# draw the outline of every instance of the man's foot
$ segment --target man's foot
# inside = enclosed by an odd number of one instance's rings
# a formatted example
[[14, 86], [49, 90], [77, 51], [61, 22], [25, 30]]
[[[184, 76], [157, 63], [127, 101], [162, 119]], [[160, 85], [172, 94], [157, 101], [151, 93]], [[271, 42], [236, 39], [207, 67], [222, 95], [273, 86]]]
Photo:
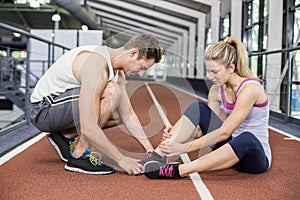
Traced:
[[149, 152], [138, 162], [142, 165], [146, 165], [144, 164], [150, 161], [155, 161], [159, 162], [163, 164], [167, 164], [167, 160], [166, 156], [161, 156], [157, 153], [154, 151], [150, 152]]
[[144, 175], [149, 178], [154, 179], [172, 179], [181, 178], [179, 174], [179, 170], [178, 168], [179, 164], [166, 164], [166, 165], [159, 163], [161, 162], [153, 161], [149, 161], [151, 162], [147, 162], [144, 167]]
[[65, 137], [59, 132], [54, 132], [56, 133], [52, 133], [49, 135], [47, 137], [49, 141], [55, 149], [57, 152], [59, 156], [64, 162], [68, 162], [68, 160], [70, 157], [70, 148], [72, 143], [73, 145], [74, 138], [69, 139]]
[[110, 174], [114, 172], [115, 171], [114, 168], [108, 166], [101, 162], [100, 159], [95, 157], [94, 155], [98, 153], [94, 152], [91, 152], [88, 150], [84, 152], [82, 156], [78, 158], [74, 158], [73, 156], [70, 156], [69, 160], [65, 166], [65, 168], [67, 171], [76, 172], [80, 172], [82, 173], [99, 175]]

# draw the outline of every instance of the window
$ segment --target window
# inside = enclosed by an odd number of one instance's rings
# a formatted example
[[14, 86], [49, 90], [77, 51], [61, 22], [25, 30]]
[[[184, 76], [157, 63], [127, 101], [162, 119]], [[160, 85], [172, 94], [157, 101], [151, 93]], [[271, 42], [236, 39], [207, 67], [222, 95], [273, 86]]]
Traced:
[[[243, 32], [244, 44], [250, 54], [253, 53], [266, 51], [268, 37], [267, 36], [268, 14], [268, 0], [248, 0], [243, 3]], [[265, 79], [265, 70], [266, 62], [263, 55], [258, 55], [259, 56], [250, 57], [249, 64], [251, 65], [249, 66], [253, 73], [253, 74], [262, 79]]]
[[230, 15], [231, 17], [230, 13], [226, 15], [225, 18], [221, 18], [220, 23], [221, 21], [220, 26], [221, 24], [220, 29], [220, 41], [224, 41], [231, 35], [230, 30], [230, 20], [231, 22], [230, 18], [231, 20]]
[[[298, 118], [300, 118], [300, 66], [300, 50], [296, 50], [298, 51], [294, 52], [292, 60], [291, 75], [292, 80], [291, 81], [292, 83], [290, 95], [290, 99], [291, 103], [290, 102], [291, 108], [291, 116]], [[294, 5], [293, 4], [289, 10], [292, 12], [293, 24], [293, 46], [299, 46], [300, 44], [300, 0], [295, 0]]]

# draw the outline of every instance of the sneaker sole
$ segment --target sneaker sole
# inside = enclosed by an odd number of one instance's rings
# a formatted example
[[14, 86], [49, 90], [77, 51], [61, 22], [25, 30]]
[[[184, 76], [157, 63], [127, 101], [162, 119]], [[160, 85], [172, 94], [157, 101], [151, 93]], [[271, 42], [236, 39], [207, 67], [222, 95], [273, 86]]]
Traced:
[[111, 174], [115, 172], [115, 170], [109, 171], [104, 171], [98, 172], [100, 171], [96, 172], [86, 171], [82, 169], [74, 167], [70, 167], [67, 165], [64, 166], [65, 170], [72, 172], [77, 172], [86, 174], [97, 175], [102, 175]]
[[48, 135], [47, 138], [51, 144], [57, 152], [61, 160], [65, 161], [63, 162], [68, 162], [68, 159], [67, 159], [63, 157], [61, 152], [59, 148], [56, 144], [52, 139], [52, 137], [51, 139]]
[[[143, 171], [142, 175], [143, 174], [149, 178], [153, 178], [152, 177], [148, 177], [145, 173], [146, 167], [147, 165], [152, 163], [161, 164], [160, 162], [156, 161], [147, 161], [149, 162], [145, 163], [142, 170]], [[146, 173], [148, 173], [147, 171]]]

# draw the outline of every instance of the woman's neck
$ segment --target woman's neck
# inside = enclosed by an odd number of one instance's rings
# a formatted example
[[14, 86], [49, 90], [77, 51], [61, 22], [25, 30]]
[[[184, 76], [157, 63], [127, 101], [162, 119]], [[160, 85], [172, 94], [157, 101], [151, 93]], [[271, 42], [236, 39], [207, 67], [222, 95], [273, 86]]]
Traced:
[[225, 87], [232, 90], [232, 91], [236, 92], [237, 89], [245, 78], [241, 77], [235, 73], [234, 73], [227, 83], [225, 83]]

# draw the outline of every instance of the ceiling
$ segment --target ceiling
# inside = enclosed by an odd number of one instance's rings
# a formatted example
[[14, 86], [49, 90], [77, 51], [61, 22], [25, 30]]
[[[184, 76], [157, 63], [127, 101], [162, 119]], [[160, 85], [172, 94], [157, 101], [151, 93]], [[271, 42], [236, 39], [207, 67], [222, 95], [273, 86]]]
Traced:
[[[197, 36], [197, 23], [198, 19], [195, 16], [200, 13], [205, 15], [205, 24], [202, 26], [210, 26], [211, 0], [143, 0], [52, 0], [49, 5], [42, 5], [38, 8], [32, 8], [28, 5], [18, 5], [14, 4], [14, 0], [0, 0], [0, 22], [14, 26], [27, 31], [31, 29], [53, 29], [55, 24], [51, 20], [51, 16], [57, 12], [61, 15], [61, 20], [59, 24], [59, 29], [81, 29], [81, 24], [86, 24], [91, 29], [96, 29], [103, 30], [105, 43], [112, 46], [117, 46], [124, 43], [134, 34], [138, 32], [150, 32], [157, 35], [164, 48], [171, 46], [178, 36], [186, 33], [190, 34], [191, 29], [195, 32], [195, 39]], [[22, 45], [23, 40], [14, 38], [11, 33], [0, 29], [1, 37], [1, 44]], [[230, 6], [230, 0], [222, 0], [220, 8], [221, 16], [227, 14]]]

